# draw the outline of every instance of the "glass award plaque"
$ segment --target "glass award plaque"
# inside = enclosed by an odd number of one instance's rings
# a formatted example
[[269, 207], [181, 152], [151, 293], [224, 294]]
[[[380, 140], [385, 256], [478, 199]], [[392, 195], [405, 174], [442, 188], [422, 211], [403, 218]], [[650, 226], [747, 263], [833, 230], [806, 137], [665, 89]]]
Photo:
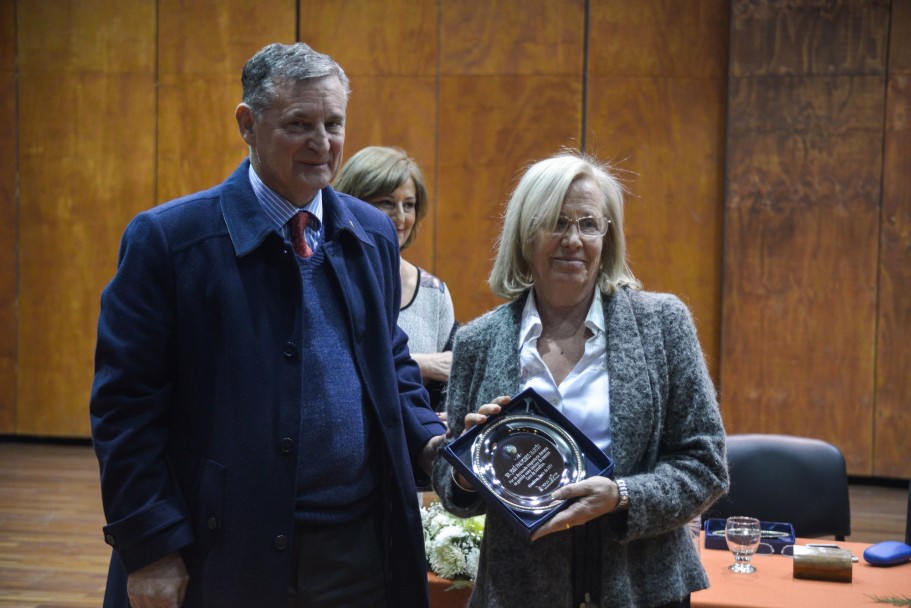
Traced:
[[552, 494], [559, 488], [595, 475], [610, 476], [614, 466], [612, 460], [557, 409], [531, 388], [516, 395], [497, 415], [490, 416], [485, 424], [474, 427], [443, 447], [442, 454], [458, 472], [467, 479], [488, 503], [489, 508], [500, 511], [528, 537], [555, 514], [567, 506], [572, 500], [555, 500]]

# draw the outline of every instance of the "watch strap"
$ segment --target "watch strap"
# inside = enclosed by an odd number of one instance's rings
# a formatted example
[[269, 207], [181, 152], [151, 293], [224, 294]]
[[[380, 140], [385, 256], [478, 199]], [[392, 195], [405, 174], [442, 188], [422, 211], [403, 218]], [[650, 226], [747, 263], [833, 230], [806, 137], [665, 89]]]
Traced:
[[629, 510], [630, 499], [628, 490], [625, 479], [618, 479], [614, 481], [617, 485], [620, 498], [615, 510]]

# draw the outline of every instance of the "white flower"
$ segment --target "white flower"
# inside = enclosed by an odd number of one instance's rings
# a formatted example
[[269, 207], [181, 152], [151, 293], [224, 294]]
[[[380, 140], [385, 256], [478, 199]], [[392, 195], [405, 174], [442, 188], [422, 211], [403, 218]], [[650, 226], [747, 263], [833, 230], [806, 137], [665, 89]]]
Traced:
[[484, 516], [468, 518], [459, 518], [445, 511], [439, 502], [434, 502], [428, 507], [421, 508], [421, 512], [424, 534], [425, 550], [430, 568], [437, 576], [459, 582], [473, 581], [477, 575], [480, 542], [483, 534]]
[[476, 577], [479, 563], [479, 558], [480, 554], [479, 547], [472, 547], [466, 557], [466, 570], [472, 574], [472, 581]]

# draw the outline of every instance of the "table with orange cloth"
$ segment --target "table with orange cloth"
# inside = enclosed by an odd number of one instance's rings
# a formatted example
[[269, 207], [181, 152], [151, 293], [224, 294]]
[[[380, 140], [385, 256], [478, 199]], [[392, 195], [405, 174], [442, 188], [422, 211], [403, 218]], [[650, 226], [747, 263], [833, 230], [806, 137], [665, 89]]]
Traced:
[[[871, 544], [850, 542], [797, 538], [797, 544], [818, 543], [833, 543], [850, 550], [860, 560], [852, 565], [852, 579], [851, 583], [798, 579], [793, 578], [792, 558], [780, 555], [755, 555], [752, 560], [758, 571], [751, 574], [736, 574], [727, 569], [733, 561], [733, 554], [727, 550], [707, 549], [700, 538], [701, 559], [710, 580], [710, 588], [691, 594], [691, 607], [697, 608], [851, 608], [867, 606], [889, 608], [890, 604], [876, 602], [875, 597], [892, 597], [911, 598], [911, 562], [891, 567], [875, 567], [863, 561], [863, 551]], [[429, 572], [431, 608], [463, 608], [467, 603], [470, 589], [446, 590], [452, 583]]]
[[796, 544], [821, 543], [832, 543], [851, 551], [860, 560], [852, 565], [852, 583], [798, 579], [793, 578], [792, 557], [770, 554], [753, 555], [752, 561], [757, 571], [751, 574], [736, 574], [727, 569], [733, 561], [733, 554], [726, 550], [708, 549], [701, 543], [701, 559], [710, 580], [710, 588], [691, 594], [691, 607], [734, 608], [831, 608], [867, 606], [887, 607], [892, 604], [877, 603], [875, 597], [890, 597], [911, 598], [911, 562], [889, 567], [872, 566], [863, 560], [863, 552], [870, 544], [864, 543], [798, 538]]

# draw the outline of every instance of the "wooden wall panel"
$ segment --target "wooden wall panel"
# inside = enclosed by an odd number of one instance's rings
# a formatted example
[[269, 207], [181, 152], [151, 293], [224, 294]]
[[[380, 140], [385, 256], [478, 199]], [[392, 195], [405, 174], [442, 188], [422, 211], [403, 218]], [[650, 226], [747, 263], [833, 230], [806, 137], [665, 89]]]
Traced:
[[240, 77], [245, 62], [265, 45], [274, 42], [290, 43], [295, 41], [296, 7], [294, 0], [266, 3], [244, 0], [227, 3], [210, 0], [191, 2], [180, 0], [158, 0], [158, 42], [159, 80], [157, 134], [157, 203], [220, 184], [248, 154], [247, 148], [238, 131], [234, 111], [242, 96]]
[[93, 370], [92, 362], [100, 291], [113, 273], [120, 234], [131, 213], [152, 200], [154, 169], [154, 69], [155, 3], [151, 1], [88, 0], [77, 3], [46, 0], [18, 3], [17, 30], [19, 71], [20, 171], [19, 256], [20, 286], [17, 433], [35, 435], [88, 435], [88, 399]]
[[590, 152], [618, 164], [629, 188], [627, 226], [633, 268], [649, 289], [678, 293], [693, 309], [711, 370], [719, 380], [727, 430], [819, 435], [844, 449], [852, 473], [910, 477], [905, 437], [909, 422], [908, 348], [911, 229], [908, 120], [911, 90], [911, 0], [736, 0], [728, 2], [503, 0], [456, 2], [433, 0], [281, 0], [269, 3], [166, 0], [0, 1], [0, 103], [13, 122], [0, 131], [0, 433], [88, 436], [87, 406], [99, 293], [114, 271], [118, 241], [126, 222], [142, 208], [221, 182], [246, 154], [232, 115], [240, 96], [239, 70], [250, 55], [269, 42], [303, 40], [338, 60], [352, 79], [346, 155], [371, 144], [402, 146], [422, 163], [434, 201], [420, 237], [406, 257], [441, 276], [452, 289], [458, 318], [465, 322], [498, 304], [486, 284], [504, 204], [522, 168], [564, 146], [586, 144]]
[[438, 235], [436, 185], [437, 77], [362, 75], [351, 75], [354, 89], [349, 103], [345, 150], [346, 159], [368, 145], [399, 146], [414, 158], [421, 168], [430, 201], [428, 214], [421, 222], [417, 237], [403, 255], [408, 260], [432, 273], [437, 273], [435, 250], [436, 239]]
[[725, 105], [728, 35], [728, 2], [721, 0], [688, 4], [658, 0], [637, 3], [617, 2], [592, 3], [586, 132], [587, 148], [602, 159], [614, 162], [628, 189], [625, 223], [629, 256], [634, 272], [648, 290], [676, 293], [690, 306], [695, 318], [711, 373], [717, 381], [721, 298], [721, 263]]
[[911, 0], [893, 0], [892, 7], [886, 108], [882, 211], [881, 253], [879, 273], [879, 306], [876, 360], [876, 412], [874, 430], [875, 445], [873, 475], [889, 477], [911, 477], [911, 467], [908, 462], [909, 444], [908, 434], [911, 424], [911, 351], [907, 343], [911, 332], [911, 173], [908, 168], [911, 163]]
[[353, 0], [342, 3], [331, 0], [301, 0], [299, 38], [319, 51], [329, 54], [342, 66], [351, 81], [352, 93], [349, 101], [345, 151], [346, 159], [365, 146], [374, 145], [398, 146], [407, 151], [420, 165], [431, 201], [429, 213], [420, 226], [418, 237], [404, 254], [405, 258], [431, 272], [437, 272], [435, 261], [435, 244], [437, 233], [436, 171], [437, 165], [437, 74], [438, 14], [436, 0], [389, 0], [381, 3], [374, 0]]
[[623, 0], [605, 0], [591, 3], [589, 65], [590, 76], [671, 77], [706, 80], [724, 80], [727, 75], [729, 9], [727, 1], [717, 0], [689, 3], [672, 0], [640, 0], [634, 3]]
[[458, 319], [466, 322], [501, 302], [491, 294], [487, 282], [504, 206], [519, 174], [530, 162], [550, 156], [562, 146], [578, 146], [581, 140], [584, 36], [584, 1], [578, 0], [556, 3], [545, 0], [497, 0], [492, 2], [448, 3], [441, 4], [439, 157], [437, 271], [452, 289]]
[[732, 51], [730, 71], [732, 77], [855, 74], [883, 73], [887, 45], [890, 0], [732, 0]]
[[[356, 93], [358, 86], [353, 76], [429, 77], [435, 75], [437, 66], [438, 0], [350, 0], [340, 3], [335, 0], [299, 0], [300, 7], [299, 26], [299, 38], [319, 51], [330, 54], [343, 68], [352, 80], [352, 90]], [[409, 93], [405, 90], [402, 95], [406, 100]]]
[[845, 454], [850, 474], [872, 473], [874, 342], [884, 87], [885, 47], [888, 5], [881, 2], [831, 2], [824, 7], [815, 2], [737, 0], [733, 4], [727, 156], [721, 387], [728, 431], [783, 433], [818, 437], [835, 443]]
[[0, 126], [0, 434], [13, 432], [15, 428], [17, 337], [18, 258], [17, 254], [18, 226], [16, 177], [18, 164], [17, 153], [17, 114], [15, 0], [0, 0], [0, 115], [2, 122]]
[[458, 318], [465, 322], [503, 302], [491, 293], [487, 281], [495, 253], [495, 242], [502, 226], [502, 217], [508, 197], [523, 169], [533, 161], [549, 157], [561, 147], [578, 145], [580, 134], [582, 89], [578, 77], [463, 77], [447, 76], [442, 79], [441, 94], [440, 159], [439, 198], [442, 229], [437, 245], [439, 254], [437, 266], [452, 290]]
[[463, 75], [488, 76], [511, 75], [554, 75], [580, 77], [583, 59], [585, 6], [583, 0], [567, 0], [557, 3], [544, 0], [475, 0], [461, 3], [442, 3], [440, 38], [440, 71], [443, 76]]

